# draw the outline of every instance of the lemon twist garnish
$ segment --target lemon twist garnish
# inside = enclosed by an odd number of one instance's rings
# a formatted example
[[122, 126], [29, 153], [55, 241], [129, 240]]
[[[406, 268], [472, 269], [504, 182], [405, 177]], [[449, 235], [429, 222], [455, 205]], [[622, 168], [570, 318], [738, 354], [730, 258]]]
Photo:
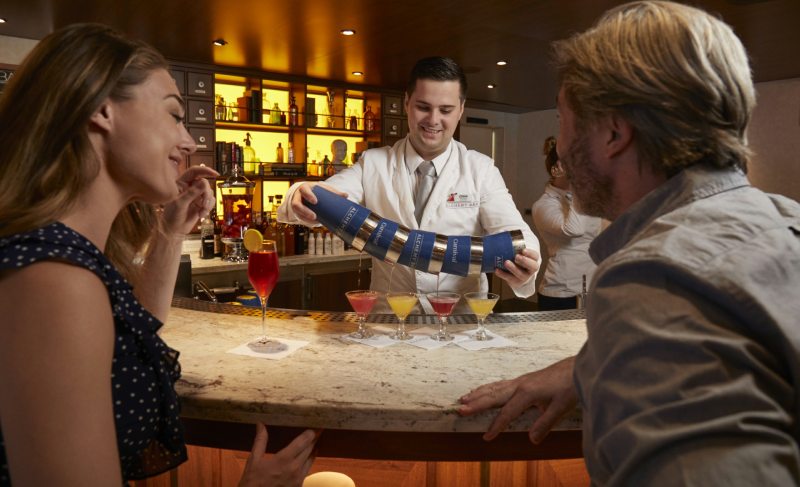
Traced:
[[243, 243], [245, 247], [248, 251], [253, 252], [260, 250], [261, 247], [264, 240], [263, 236], [260, 231], [254, 228], [249, 228], [251, 229], [246, 230], [243, 237]]

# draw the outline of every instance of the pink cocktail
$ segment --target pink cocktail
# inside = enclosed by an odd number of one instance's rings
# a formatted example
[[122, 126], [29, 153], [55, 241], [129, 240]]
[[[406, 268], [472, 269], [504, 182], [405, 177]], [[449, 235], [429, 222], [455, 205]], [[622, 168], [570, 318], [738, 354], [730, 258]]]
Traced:
[[347, 291], [346, 296], [351, 306], [356, 313], [358, 320], [358, 329], [349, 335], [349, 337], [361, 339], [372, 337], [373, 333], [365, 327], [365, 323], [367, 316], [371, 311], [379, 295], [376, 291], [363, 290]]
[[454, 337], [448, 333], [446, 327], [446, 320], [451, 314], [453, 309], [460, 299], [460, 294], [449, 292], [428, 293], [427, 298], [438, 317], [440, 321], [439, 331], [431, 336], [432, 339], [439, 341], [450, 341]]

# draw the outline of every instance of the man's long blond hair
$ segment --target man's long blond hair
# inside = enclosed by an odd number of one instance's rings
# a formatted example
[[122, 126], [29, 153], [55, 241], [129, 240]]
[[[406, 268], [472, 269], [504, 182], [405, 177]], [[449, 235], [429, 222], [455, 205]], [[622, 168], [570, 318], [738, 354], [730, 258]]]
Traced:
[[640, 158], [657, 172], [672, 176], [684, 168], [700, 162], [710, 163], [719, 167], [736, 167], [746, 171], [750, 154], [745, 133], [755, 104], [755, 92], [745, 49], [730, 27], [720, 20], [696, 8], [667, 1], [642, 1], [627, 4], [608, 11], [592, 29], [554, 44], [555, 65], [570, 108], [575, 112], [578, 126], [611, 114], [618, 114], [633, 125]]

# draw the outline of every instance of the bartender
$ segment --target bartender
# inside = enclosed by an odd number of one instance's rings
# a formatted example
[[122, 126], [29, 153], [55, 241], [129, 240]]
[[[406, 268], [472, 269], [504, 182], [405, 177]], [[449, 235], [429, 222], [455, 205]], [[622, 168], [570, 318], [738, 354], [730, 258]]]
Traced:
[[[380, 215], [407, 227], [448, 235], [486, 235], [518, 229], [523, 232], [526, 248], [513, 259], [504, 261], [505, 270], [497, 268], [496, 275], [507, 282], [518, 297], [527, 297], [535, 293], [535, 277], [540, 264], [539, 243], [517, 209], [492, 159], [452, 139], [464, 109], [467, 85], [463, 70], [450, 58], [432, 57], [419, 60], [412, 70], [404, 99], [410, 133], [392, 146], [366, 150], [357, 164], [327, 179], [323, 185]], [[437, 290], [464, 293], [489, 290], [486, 275], [464, 277], [447, 274], [433, 275], [373, 258], [371, 289], [381, 291], [433, 292]], [[291, 186], [278, 213], [278, 221], [311, 226], [318, 224], [315, 213], [303, 204], [303, 200], [316, 204], [317, 200], [311, 189], [318, 183], [300, 182]]]

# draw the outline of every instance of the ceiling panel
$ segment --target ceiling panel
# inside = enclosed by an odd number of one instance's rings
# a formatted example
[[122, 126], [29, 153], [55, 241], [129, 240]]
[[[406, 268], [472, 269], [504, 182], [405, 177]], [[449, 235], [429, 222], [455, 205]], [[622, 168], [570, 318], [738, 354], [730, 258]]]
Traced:
[[[495, 0], [386, 1], [379, 0], [4, 0], [0, 6], [0, 15], [9, 21], [0, 25], [0, 34], [38, 39], [60, 26], [75, 22], [104, 22], [130, 35], [147, 40], [171, 59], [253, 68], [269, 72], [312, 77], [401, 90], [411, 66], [420, 57], [441, 54], [455, 58], [468, 72], [470, 105], [516, 112], [553, 108], [556, 90], [555, 79], [548, 63], [550, 42], [588, 28], [605, 9], [624, 2], [613, 0], [547, 0], [529, 1]], [[745, 44], [753, 60], [754, 76], [759, 81], [800, 77], [800, 0], [704, 0], [691, 2], [718, 14], [733, 26]], [[358, 35], [347, 38], [338, 34], [341, 28], [354, 28]], [[230, 42], [222, 48], [211, 46], [211, 40], [221, 37]], [[501, 58], [510, 62], [505, 68], [494, 65]], [[358, 79], [350, 73], [362, 70], [366, 75]], [[493, 91], [486, 87], [489, 82], [498, 85]]]

